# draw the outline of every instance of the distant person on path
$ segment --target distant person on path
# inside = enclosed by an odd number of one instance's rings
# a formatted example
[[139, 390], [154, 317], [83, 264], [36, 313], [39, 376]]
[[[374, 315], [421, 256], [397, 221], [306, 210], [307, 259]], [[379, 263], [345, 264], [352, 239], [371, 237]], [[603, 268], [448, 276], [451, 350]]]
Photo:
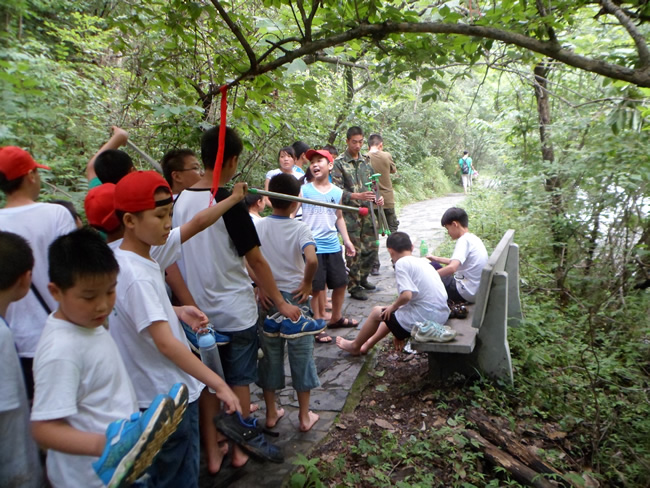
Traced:
[[[450, 300], [459, 303], [467, 302], [474, 303], [479, 286], [482, 270], [488, 259], [487, 250], [479, 237], [468, 231], [468, 216], [464, 209], [453, 207], [445, 212], [441, 219], [441, 225], [445, 227], [450, 237], [457, 241], [451, 258], [446, 258], [430, 255], [426, 256], [434, 267], [438, 270], [446, 289]], [[441, 264], [447, 265], [442, 268]]]
[[[364, 138], [363, 131], [360, 127], [354, 126], [348, 129], [346, 137], [347, 147], [346, 151], [335, 160], [331, 174], [333, 183], [343, 190], [341, 203], [347, 205], [369, 207], [369, 202], [374, 202], [383, 206], [383, 197], [376, 202], [374, 192], [367, 190], [365, 183], [370, 182], [370, 177], [373, 173], [369, 157], [360, 153]], [[355, 248], [355, 255], [346, 257], [349, 270], [348, 290], [352, 298], [360, 300], [368, 300], [367, 290], [373, 290], [377, 287], [368, 281], [368, 276], [377, 258], [378, 250], [376, 246], [376, 240], [370, 216], [363, 217], [354, 212], [345, 212], [344, 217], [349, 236]]]
[[[380, 193], [384, 200], [383, 209], [390, 232], [393, 233], [397, 231], [399, 224], [396, 216], [395, 207], [395, 200], [391, 178], [391, 174], [396, 174], [396, 166], [390, 153], [383, 150], [383, 138], [378, 134], [373, 134], [369, 136], [368, 141], [370, 162], [374, 172], [380, 174], [379, 181], [379, 187]], [[371, 271], [374, 276], [379, 274], [380, 263], [378, 258]]]
[[407, 233], [397, 232], [387, 238], [386, 245], [395, 269], [395, 278], [399, 295], [393, 303], [385, 307], [375, 306], [366, 320], [356, 338], [351, 341], [338, 336], [336, 342], [338, 347], [354, 355], [365, 354], [378, 342], [392, 332], [394, 345], [397, 350], [402, 350], [406, 339], [410, 337], [413, 327], [416, 323], [433, 322], [439, 327], [448, 320], [450, 311], [447, 305], [447, 294], [440, 278], [426, 261], [412, 255], [413, 245]]
[[469, 155], [468, 151], [465, 150], [463, 153], [463, 157], [459, 159], [458, 163], [460, 168], [462, 181], [465, 195], [466, 194], [471, 191], [472, 181], [472, 175], [473, 171], [472, 164], [472, 159]]

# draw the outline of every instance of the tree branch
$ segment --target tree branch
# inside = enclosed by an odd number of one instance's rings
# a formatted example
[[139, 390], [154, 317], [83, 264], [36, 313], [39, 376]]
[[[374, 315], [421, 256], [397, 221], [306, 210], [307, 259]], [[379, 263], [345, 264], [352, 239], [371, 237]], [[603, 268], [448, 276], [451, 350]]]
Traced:
[[365, 23], [347, 31], [314, 41], [305, 43], [299, 48], [265, 64], [260, 64], [244, 73], [232, 82], [233, 85], [273, 70], [291, 62], [295, 59], [356, 39], [367, 37], [378, 39], [396, 33], [454, 34], [492, 39], [533, 51], [579, 69], [615, 79], [623, 80], [641, 87], [650, 87], [650, 70], [630, 68], [579, 55], [550, 41], [542, 41], [517, 33], [505, 31], [497, 28], [463, 24], [450, 24], [434, 22], [403, 22], [397, 23], [385, 22], [381, 24], [369, 24]]
[[610, 0], [599, 0], [604, 10], [610, 14], [615, 16], [620, 23], [626, 30], [635, 43], [639, 57], [640, 65], [640, 69], [648, 69], [650, 66], [650, 52], [644, 38], [643, 34], [640, 33], [636, 26], [627, 15], [623, 12], [621, 8], [616, 5]]
[[337, 58], [316, 54], [306, 56], [304, 60], [306, 64], [312, 64], [316, 62], [320, 62], [337, 65], [360, 69], [366, 70], [369, 68], [366, 66], [357, 64], [353, 62], [341, 60]]
[[254, 71], [258, 68], [258, 64], [256, 56], [252, 48], [239, 28], [229, 16], [225, 9], [220, 4], [219, 0], [210, 0], [228, 27], [236, 37], [245, 51], [249, 60], [250, 66], [250, 71]]

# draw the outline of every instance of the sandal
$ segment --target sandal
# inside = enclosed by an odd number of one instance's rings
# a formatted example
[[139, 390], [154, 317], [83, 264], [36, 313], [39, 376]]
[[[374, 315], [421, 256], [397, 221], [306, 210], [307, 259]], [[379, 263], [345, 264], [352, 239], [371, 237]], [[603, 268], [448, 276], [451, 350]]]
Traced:
[[325, 332], [320, 332], [319, 334], [315, 335], [315, 342], [323, 344], [328, 344], [332, 342], [332, 337], [330, 336]]
[[328, 322], [327, 327], [331, 329], [341, 328], [356, 327], [359, 325], [359, 322], [353, 319], [346, 317], [341, 317], [339, 320], [333, 323], [329, 323]]

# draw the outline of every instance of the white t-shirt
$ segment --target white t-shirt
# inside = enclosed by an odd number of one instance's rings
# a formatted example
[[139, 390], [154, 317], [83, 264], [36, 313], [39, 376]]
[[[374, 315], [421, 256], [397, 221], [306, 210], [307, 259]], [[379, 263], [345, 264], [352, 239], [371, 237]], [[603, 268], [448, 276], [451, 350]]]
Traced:
[[30, 415], [23, 375], [12, 335], [7, 323], [0, 316], [0, 371], [2, 375], [0, 386], [0, 487], [15, 487], [40, 488], [42, 484], [42, 472], [36, 444], [31, 435], [29, 420]]
[[[60, 205], [44, 203], [35, 203], [27, 205], [0, 209], [0, 230], [16, 233], [26, 239], [30, 244], [34, 257], [34, 265], [32, 273], [32, 282], [52, 312], [58, 306], [46, 288], [49, 281], [48, 272], [48, 247], [58, 237], [76, 229], [76, 225], [69, 211]], [[17, 349], [20, 357], [34, 357], [36, 347], [48, 314], [36, 297], [31, 289], [24, 298], [9, 305], [6, 319], [13, 333]]]
[[[294, 165], [292, 169], [292, 173], [295, 178], [298, 179], [302, 178], [305, 174], [305, 172], [299, 167], [295, 165]], [[265, 179], [270, 181], [270, 179], [278, 174], [282, 173], [282, 170], [279, 168], [275, 168], [277, 169], [269, 170], [266, 174]]]
[[457, 290], [462, 297], [469, 302], [473, 303], [480, 284], [481, 273], [488, 260], [487, 250], [479, 237], [474, 234], [467, 232], [457, 240], [451, 260], [458, 260], [460, 265], [455, 274]]
[[[318, 248], [318, 253], [341, 253], [341, 247], [336, 226], [337, 215], [336, 214], [336, 209], [304, 203], [302, 204], [303, 214], [302, 221], [308, 225], [312, 231], [316, 243]], [[302, 197], [323, 202], [340, 204], [343, 191], [334, 185], [330, 185], [330, 189], [324, 193], [314, 186], [312, 182], [302, 186]]]
[[203, 388], [203, 384], [183, 371], [159, 351], [148, 329], [151, 324], [158, 321], [167, 321], [174, 337], [190, 349], [184, 332], [166, 292], [164, 280], [164, 269], [175, 262], [175, 258], [180, 254], [180, 232], [171, 233], [167, 241], [169, 247], [167, 255], [168, 261], [157, 262], [140, 256], [135, 253], [118, 248], [114, 252], [120, 267], [116, 291], [117, 295], [116, 305], [109, 319], [109, 330], [116, 343], [129, 372], [135, 388], [140, 408], [147, 408], [156, 395], [167, 392], [174, 383], [181, 382], [187, 385], [191, 402], [197, 400]]
[[278, 288], [281, 291], [290, 292], [298, 288], [304, 277], [304, 271], [305, 265], [303, 255], [304, 249], [310, 245], [316, 245], [308, 225], [287, 217], [271, 215], [255, 223], [261, 245], [261, 250], [270, 267]]
[[[37, 348], [34, 364], [35, 395], [31, 417], [32, 421], [64, 419], [73, 427], [81, 431], [104, 434], [109, 424], [118, 419], [127, 418], [138, 409], [135, 392], [125, 365], [121, 360], [116, 345], [106, 329], [102, 326], [94, 328], [85, 328], [57, 318], [52, 314], [48, 318]], [[91, 465], [98, 457], [73, 455], [49, 449], [47, 457], [47, 469], [48, 477], [54, 487], [104, 487], [95, 473]]]
[[[253, 288], [245, 268], [243, 258], [247, 252], [259, 245], [259, 240], [252, 220], [244, 204], [240, 202], [231, 208], [214, 224], [182, 244], [182, 258], [178, 263], [182, 275], [199, 309], [203, 311], [217, 330], [231, 332], [245, 330], [255, 325], [258, 317], [257, 306]], [[174, 205], [173, 225], [177, 227], [191, 220], [196, 214], [210, 205], [210, 190], [189, 188], [182, 192]], [[219, 188], [216, 197], [217, 203], [231, 195], [225, 188]]]
[[430, 320], [443, 325], [448, 319], [450, 311], [447, 305], [448, 296], [438, 272], [431, 266], [427, 260], [411, 256], [404, 256], [395, 262], [395, 274], [398, 293], [408, 291], [412, 292], [412, 298], [407, 304], [399, 308], [395, 313], [397, 320], [406, 331], [410, 332], [415, 323]]

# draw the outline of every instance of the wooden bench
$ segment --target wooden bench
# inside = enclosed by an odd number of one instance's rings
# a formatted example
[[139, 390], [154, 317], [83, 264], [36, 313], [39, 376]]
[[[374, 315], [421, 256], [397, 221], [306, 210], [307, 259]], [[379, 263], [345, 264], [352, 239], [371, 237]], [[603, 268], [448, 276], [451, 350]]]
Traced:
[[510, 353], [507, 337], [507, 326], [519, 326], [522, 316], [519, 291], [519, 247], [514, 242], [514, 230], [508, 230], [495, 249], [482, 271], [480, 284], [475, 304], [467, 306], [469, 314], [466, 319], [450, 319], [447, 324], [458, 332], [455, 339], [446, 343], [422, 343], [411, 340], [411, 347], [418, 352], [428, 352], [429, 372], [432, 379], [441, 380], [456, 372], [469, 376], [479, 373], [513, 384], [513, 377]]

